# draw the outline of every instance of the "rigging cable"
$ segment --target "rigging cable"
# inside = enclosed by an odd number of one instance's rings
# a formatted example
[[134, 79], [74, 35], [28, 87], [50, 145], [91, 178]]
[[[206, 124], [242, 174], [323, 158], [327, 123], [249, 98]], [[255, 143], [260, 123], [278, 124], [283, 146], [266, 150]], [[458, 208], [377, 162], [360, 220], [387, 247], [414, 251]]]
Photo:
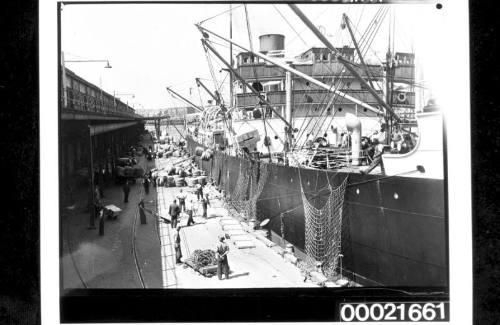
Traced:
[[198, 25], [200, 25], [206, 22], [207, 21], [215, 18], [222, 15], [234, 10], [242, 6], [243, 5], [240, 5], [233, 8], [231, 8], [220, 13], [206, 19], [199, 22]]
[[305, 41], [295, 29], [291, 24], [281, 12], [276, 6], [276, 5], [272, 4], [274, 5], [272, 5], [275, 9], [285, 21], [289, 26], [296, 34], [307, 47], [308, 45]]

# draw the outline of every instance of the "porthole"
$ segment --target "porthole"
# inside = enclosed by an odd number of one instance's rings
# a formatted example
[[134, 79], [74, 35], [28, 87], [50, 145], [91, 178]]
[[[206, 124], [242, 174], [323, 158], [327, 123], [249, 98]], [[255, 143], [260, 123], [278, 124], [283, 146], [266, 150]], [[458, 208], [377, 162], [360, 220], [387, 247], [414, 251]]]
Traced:
[[358, 196], [360, 192], [359, 188], [357, 189], [356, 190], [356, 194], [358, 194]]
[[396, 201], [399, 197], [398, 193], [394, 193], [394, 199], [396, 199]]

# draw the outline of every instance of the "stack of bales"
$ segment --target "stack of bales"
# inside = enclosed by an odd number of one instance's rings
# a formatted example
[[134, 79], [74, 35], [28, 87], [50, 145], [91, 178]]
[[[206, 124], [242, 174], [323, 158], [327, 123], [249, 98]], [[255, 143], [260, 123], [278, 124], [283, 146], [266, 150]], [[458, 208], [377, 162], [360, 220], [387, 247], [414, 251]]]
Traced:
[[177, 187], [181, 187], [186, 186], [186, 183], [184, 178], [182, 177], [175, 177], [175, 186]]
[[169, 176], [171, 175], [167, 176], [166, 177], [166, 182], [164, 184], [165, 187], [175, 187], [175, 180], [174, 176]]
[[196, 177], [187, 177], [185, 178], [187, 185], [187, 186], [191, 187], [195, 187], [198, 182], [198, 178]]

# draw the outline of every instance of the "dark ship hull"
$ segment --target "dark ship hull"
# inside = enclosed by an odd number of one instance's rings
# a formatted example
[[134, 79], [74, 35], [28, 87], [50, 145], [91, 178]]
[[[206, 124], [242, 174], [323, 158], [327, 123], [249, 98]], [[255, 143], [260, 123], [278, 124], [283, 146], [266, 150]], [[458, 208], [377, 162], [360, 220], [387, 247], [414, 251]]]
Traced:
[[[315, 192], [320, 194], [318, 198], [311, 197], [311, 201], [317, 206], [322, 205], [321, 198], [328, 194], [328, 181], [333, 187], [337, 186], [348, 177], [343, 206], [342, 237], [343, 273], [354, 281], [363, 285], [380, 286], [443, 287], [448, 285], [447, 234], [447, 220], [445, 211], [445, 191], [444, 180], [395, 176], [367, 175], [351, 172], [317, 170], [273, 164], [272, 173], [268, 178], [256, 204], [258, 220], [270, 219], [268, 226], [275, 235], [283, 235], [286, 241], [303, 250], [305, 245], [305, 220], [301, 194], [301, 180], [304, 192]], [[218, 153], [211, 159], [206, 162], [196, 157], [200, 167], [204, 170], [229, 194], [235, 190], [241, 165], [250, 164], [246, 159]], [[187, 148], [193, 155], [195, 147], [200, 146], [191, 138], [187, 138]]]

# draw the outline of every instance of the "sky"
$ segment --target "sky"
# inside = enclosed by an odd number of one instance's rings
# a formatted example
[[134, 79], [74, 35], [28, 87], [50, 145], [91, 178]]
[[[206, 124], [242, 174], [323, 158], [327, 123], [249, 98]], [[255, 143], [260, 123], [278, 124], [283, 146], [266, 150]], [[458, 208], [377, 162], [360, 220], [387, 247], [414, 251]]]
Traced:
[[[170, 87], [197, 104], [205, 103], [209, 97], [202, 89], [196, 87], [195, 78], [200, 77], [208, 87], [214, 87], [208, 63], [200, 41], [201, 35], [195, 24], [202, 21], [204, 27], [225, 36], [229, 36], [229, 4], [65, 4], [61, 13], [61, 42], [65, 60], [109, 60], [112, 69], [104, 69], [105, 63], [66, 62], [65, 66], [87, 80], [111, 93], [135, 95], [118, 95], [122, 100], [139, 109], [155, 109], [186, 105], [167, 93], [166, 86]], [[419, 66], [424, 74], [417, 73], [417, 77], [425, 76], [427, 83], [439, 80], [437, 54], [446, 49], [440, 49], [439, 32], [443, 20], [439, 17], [433, 4], [421, 5], [391, 5], [391, 9], [384, 19], [367, 55], [375, 62], [384, 58], [388, 45], [390, 24], [394, 30], [394, 49], [401, 52], [415, 52]], [[248, 4], [247, 9], [254, 50], [259, 48], [258, 36], [263, 34], [278, 33], [285, 35], [285, 49], [288, 56], [295, 56], [313, 46], [323, 46], [320, 42], [286, 5], [258, 4]], [[340, 29], [342, 13], [346, 13], [359, 31], [358, 38], [375, 15], [380, 5], [303, 4], [298, 6], [336, 46], [350, 45], [350, 39], [347, 29]], [[245, 8], [240, 4], [233, 4], [233, 38], [249, 48], [249, 40]], [[227, 81], [227, 73], [219, 70], [224, 66], [212, 56], [215, 76], [219, 82]], [[227, 43], [212, 38], [221, 54], [228, 58], [229, 52]], [[222, 92], [227, 95], [227, 86]]]

